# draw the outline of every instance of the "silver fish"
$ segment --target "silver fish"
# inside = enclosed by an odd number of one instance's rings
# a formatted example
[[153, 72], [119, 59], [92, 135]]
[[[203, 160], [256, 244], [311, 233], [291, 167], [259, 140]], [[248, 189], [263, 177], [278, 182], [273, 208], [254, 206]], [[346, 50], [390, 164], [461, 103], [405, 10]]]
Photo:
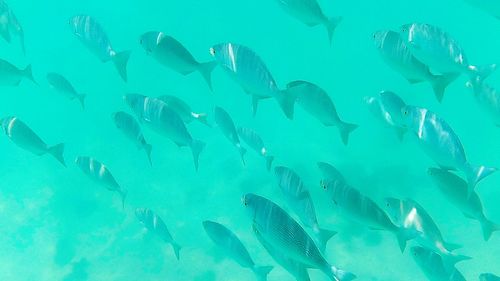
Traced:
[[114, 122], [116, 126], [127, 138], [131, 140], [136, 144], [138, 148], [142, 148], [146, 153], [151, 166], [152, 164], [151, 157], [151, 153], [152, 147], [145, 139], [144, 135], [143, 135], [141, 127], [137, 120], [131, 115], [122, 111], [118, 111], [120, 112], [115, 112], [112, 116]]
[[32, 81], [32, 82], [36, 84], [32, 74], [32, 69], [30, 64], [23, 70], [19, 69], [7, 61], [0, 59], [0, 86], [18, 86], [23, 79], [28, 79]]
[[87, 15], [78, 15], [70, 18], [70, 24], [73, 32], [85, 46], [87, 48], [103, 62], [112, 61], [121, 77], [125, 81], [127, 81], [127, 72], [126, 68], [130, 55], [130, 51], [116, 52], [112, 46], [110, 41], [100, 24], [93, 18]]
[[426, 81], [430, 83], [434, 91], [437, 100], [441, 102], [446, 88], [449, 84], [457, 78], [457, 74], [443, 75], [435, 75], [431, 73], [428, 66], [424, 64], [412, 55], [406, 41], [403, 40], [398, 32], [387, 30], [375, 32], [373, 36], [376, 46], [385, 62], [393, 69], [398, 72], [412, 84]]
[[389, 91], [382, 91], [378, 97], [371, 97], [365, 98], [365, 101], [368, 105], [370, 110], [376, 117], [395, 131], [398, 139], [402, 140], [407, 130], [404, 126], [402, 120], [402, 110], [406, 105], [402, 99], [394, 93]]
[[175, 256], [179, 261], [179, 254], [181, 247], [173, 238], [166, 225], [162, 219], [156, 214], [151, 210], [147, 208], [136, 208], [135, 213], [137, 218], [148, 230], [152, 232], [159, 237], [165, 242], [171, 245], [174, 251]]
[[230, 43], [224, 43], [213, 46], [209, 51], [219, 64], [243, 89], [247, 94], [251, 95], [253, 104], [253, 113], [256, 114], [259, 100], [270, 98], [275, 98], [288, 118], [293, 120], [295, 97], [286, 91], [281, 91], [278, 87], [272, 75], [263, 61], [255, 52], [246, 46]]
[[24, 54], [26, 53], [25, 48], [24, 37], [24, 33], [23, 29], [20, 24], [13, 12], [4, 0], [0, 0], [0, 34], [9, 44], [11, 41], [11, 33], [18, 37], [19, 37], [20, 43], [22, 49]]
[[207, 120], [207, 113], [199, 113], [192, 111], [191, 107], [187, 103], [180, 99], [174, 96], [170, 95], [163, 95], [156, 98], [164, 102], [180, 116], [186, 124], [191, 123], [194, 119], [201, 123], [210, 127]]
[[225, 136], [237, 149], [241, 157], [243, 164], [245, 164], [244, 156], [246, 152], [246, 149], [242, 147], [241, 143], [239, 139], [237, 131], [233, 121], [229, 114], [223, 109], [219, 107], [215, 107], [214, 111], [214, 115], [215, 121], [218, 126], [221, 130]]
[[94, 181], [106, 187], [109, 191], [113, 191], [119, 193], [121, 197], [122, 203], [122, 207], [124, 208], [125, 199], [128, 192], [122, 189], [106, 166], [100, 162], [95, 159], [88, 157], [78, 156], [75, 161], [77, 165], [83, 172], [87, 176]]
[[1, 125], [4, 132], [11, 141], [21, 148], [39, 156], [46, 154], [50, 154], [56, 159], [64, 166], [66, 166], [63, 154], [64, 152], [64, 144], [58, 144], [54, 146], [48, 146], [37, 134], [18, 118], [13, 116], [9, 116], [0, 120]]
[[358, 125], [347, 123], [341, 120], [331, 99], [325, 91], [316, 85], [306, 81], [292, 81], [287, 86], [288, 93], [292, 93], [292, 95], [297, 97], [297, 103], [305, 110], [320, 121], [324, 126], [333, 126], [337, 127], [340, 133], [343, 143], [347, 146], [350, 133], [356, 129]]
[[257, 133], [252, 129], [248, 128], [238, 127], [237, 130], [239, 136], [247, 145], [258, 153], [263, 157], [265, 158], [266, 162], [266, 167], [268, 171], [270, 171], [274, 157], [269, 155], [268, 156], [268, 151], [263, 141]]
[[490, 273], [484, 273], [480, 275], [479, 280], [482, 281], [500, 281], [500, 277]]
[[336, 28], [341, 21], [343, 17], [335, 17], [329, 18], [325, 16], [321, 8], [316, 0], [276, 0], [279, 4], [281, 8], [291, 15], [306, 25], [311, 27], [319, 25], [324, 25], [328, 32], [328, 36], [330, 41], [332, 40], [333, 34]]
[[191, 148], [195, 167], [198, 171], [198, 162], [199, 156], [205, 145], [203, 142], [192, 138], [180, 116], [175, 111], [171, 109], [161, 100], [137, 94], [127, 94], [124, 98], [129, 107], [133, 110], [139, 120], [145, 123], [158, 133], [167, 137], [170, 139], [180, 147], [186, 146]]
[[83, 109], [84, 107], [85, 109], [84, 100], [86, 96], [87, 95], [78, 93], [67, 79], [61, 75], [57, 73], [48, 73], [46, 77], [48, 82], [51, 86], [53, 88], [70, 99], [78, 99]]
[[257, 266], [251, 257], [246, 248], [236, 235], [226, 227], [216, 222], [210, 221], [204, 221], [203, 224], [205, 231], [212, 241], [227, 254], [227, 255], [241, 266], [250, 269], [256, 276], [257, 280], [263, 281], [267, 280], [267, 276], [273, 268], [272, 266]]
[[425, 275], [429, 281], [464, 281], [466, 280], [462, 274], [454, 267], [448, 268], [444, 265], [443, 261], [440, 255], [430, 250], [423, 247], [411, 247], [411, 254], [413, 258]]
[[429, 168], [428, 174], [439, 189], [447, 199], [451, 203], [459, 209], [467, 218], [471, 218], [480, 222], [482, 228], [483, 236], [485, 241], [489, 240], [493, 232], [500, 230], [500, 225], [490, 221], [485, 216], [481, 200], [477, 193], [474, 191], [468, 197], [468, 187], [466, 182], [458, 176], [446, 170], [434, 168]]
[[279, 250], [282, 254], [299, 263], [303, 264], [308, 268], [312, 268], [319, 269], [333, 281], [349, 281], [357, 278], [354, 274], [342, 270], [329, 264], [325, 259], [311, 237], [307, 233], [301, 226], [280, 207], [271, 201], [263, 197], [251, 193], [243, 196], [242, 201], [253, 221], [253, 230], [275, 249]]
[[199, 63], [187, 49], [178, 41], [174, 38], [162, 32], [151, 31], [143, 34], [140, 39], [140, 43], [148, 55], [152, 56], [155, 60], [164, 66], [169, 68], [183, 75], [187, 75], [197, 71], [202, 75], [209, 87], [212, 91], [211, 74], [217, 63], [213, 61], [203, 63]]
[[464, 149], [458, 137], [447, 123], [434, 113], [426, 109], [413, 106], [406, 106], [402, 111], [405, 125], [413, 134], [416, 138], [420, 146], [427, 155], [431, 158], [442, 168], [450, 170], [459, 170], [465, 174], [468, 182], [468, 193], [471, 194], [477, 183], [485, 177], [491, 174], [497, 170], [496, 168], [490, 168], [483, 166], [473, 166], [467, 161]]
[[475, 97], [477, 101], [481, 107], [491, 118], [496, 126], [500, 128], [500, 92], [483, 82], [478, 79], [474, 79], [467, 82], [466, 85], [467, 87], [472, 88]]
[[276, 178], [279, 186], [285, 198], [287, 203], [297, 215], [304, 226], [312, 229], [316, 241], [319, 249], [324, 253], [328, 240], [336, 234], [336, 232], [324, 229], [321, 229], [317, 220], [315, 208], [309, 191], [297, 173], [289, 168], [283, 166], [279, 166], [274, 169]]

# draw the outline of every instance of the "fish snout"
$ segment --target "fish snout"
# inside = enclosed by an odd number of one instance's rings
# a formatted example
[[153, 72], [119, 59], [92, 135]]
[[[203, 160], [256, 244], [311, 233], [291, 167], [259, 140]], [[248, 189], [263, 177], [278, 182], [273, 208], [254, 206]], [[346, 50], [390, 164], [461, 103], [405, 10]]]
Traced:
[[247, 195], [243, 195], [241, 198], [241, 202], [244, 206], [248, 206], [248, 202], [246, 196]]
[[209, 50], [210, 54], [213, 56], [217, 55], [216, 54], [215, 48], [213, 47], [212, 46]]

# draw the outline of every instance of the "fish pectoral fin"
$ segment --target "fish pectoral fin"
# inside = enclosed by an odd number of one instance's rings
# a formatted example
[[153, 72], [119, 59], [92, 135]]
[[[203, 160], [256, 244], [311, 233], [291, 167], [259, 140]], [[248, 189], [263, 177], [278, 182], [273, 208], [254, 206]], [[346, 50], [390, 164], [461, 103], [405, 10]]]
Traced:
[[408, 78], [407, 81], [411, 84], [415, 84], [423, 82], [424, 81], [420, 79]]

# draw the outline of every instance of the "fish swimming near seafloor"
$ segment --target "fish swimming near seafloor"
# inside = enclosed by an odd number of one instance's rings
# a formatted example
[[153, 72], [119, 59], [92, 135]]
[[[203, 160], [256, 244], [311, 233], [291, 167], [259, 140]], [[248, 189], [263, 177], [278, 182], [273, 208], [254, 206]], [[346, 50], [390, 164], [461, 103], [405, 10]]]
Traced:
[[137, 147], [142, 149], [146, 152], [150, 165], [152, 165], [151, 154], [152, 146], [146, 141], [139, 123], [133, 116], [123, 111], [118, 111], [120, 112], [115, 112], [112, 116], [115, 124], [118, 129], [123, 132], [123, 133], [127, 138], [135, 143]]
[[53, 88], [59, 92], [60, 93], [72, 100], [76, 98], [80, 103], [83, 109], [84, 108], [85, 108], [84, 102], [86, 95], [77, 92], [69, 81], [63, 76], [57, 73], [51, 72], [52, 73], [48, 73], [46, 77], [48, 82], [51, 86]]
[[33, 83], [37, 84], [33, 77], [32, 72], [32, 68], [30, 64], [24, 69], [20, 69], [15, 66], [9, 62], [5, 60], [0, 59], [0, 86], [18, 86], [23, 79], [27, 79], [32, 81]]
[[215, 121], [223, 133], [226, 138], [233, 144], [238, 151], [240, 155], [242, 161], [245, 166], [244, 154], [246, 154], [246, 150], [241, 144], [237, 131], [236, 127], [232, 119], [228, 113], [223, 109], [219, 107], [215, 107], [214, 111], [214, 115]]
[[264, 144], [264, 143], [260, 136], [252, 129], [244, 127], [238, 127], [237, 130], [239, 137], [251, 148], [265, 158], [266, 162], [266, 167], [268, 171], [270, 171], [274, 157], [274, 156], [269, 155], [268, 150]]
[[179, 98], [172, 95], [163, 95], [156, 98], [164, 102], [179, 115], [186, 124], [188, 124], [195, 120], [209, 127], [211, 127], [207, 120], [207, 114], [205, 113], [194, 112], [188, 104]]
[[26, 54], [24, 38], [24, 32], [22, 27], [13, 12], [4, 0], [0, 0], [0, 34], [4, 39], [6, 41], [10, 44], [11, 40], [12, 34], [18, 37], [20, 42], [21, 47], [24, 54]]
[[454, 267], [448, 267], [444, 264], [441, 256], [433, 251], [428, 249], [424, 247], [412, 247], [410, 251], [413, 258], [422, 271], [429, 281], [466, 281], [463, 275]]
[[389, 91], [381, 91], [378, 96], [374, 97], [366, 97], [365, 100], [370, 110], [375, 116], [377, 118], [394, 130], [399, 140], [403, 140], [405, 133], [406, 135], [407, 129], [403, 124], [402, 119], [402, 110], [406, 105], [404, 101], [400, 97], [394, 93]]

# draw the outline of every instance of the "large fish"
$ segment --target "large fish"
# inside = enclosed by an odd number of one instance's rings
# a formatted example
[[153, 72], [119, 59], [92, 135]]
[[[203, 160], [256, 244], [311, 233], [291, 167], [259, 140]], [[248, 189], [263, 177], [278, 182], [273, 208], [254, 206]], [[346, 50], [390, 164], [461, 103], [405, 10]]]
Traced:
[[496, 168], [490, 168], [483, 166], [473, 166], [467, 161], [464, 149], [460, 140], [449, 125], [442, 119], [434, 113], [426, 109], [413, 106], [406, 106], [402, 112], [405, 125], [413, 134], [416, 138], [420, 146], [427, 155], [431, 158], [442, 168], [450, 170], [459, 170], [465, 174], [468, 182], [468, 194], [472, 193], [477, 183], [484, 178], [497, 170]]
[[29, 65], [23, 70], [18, 68], [7, 61], [0, 59], [0, 86], [18, 86], [23, 79], [28, 79], [37, 84], [33, 77], [31, 65]]
[[285, 198], [287, 203], [299, 218], [303, 225], [311, 229], [312, 230], [319, 249], [324, 253], [328, 240], [337, 232], [321, 229], [318, 222], [314, 205], [309, 191], [297, 173], [291, 169], [283, 166], [279, 166], [274, 169], [276, 178], [279, 186]]
[[490, 273], [484, 273], [480, 275], [479, 278], [480, 281], [500, 281], [500, 277]]
[[398, 32], [387, 30], [375, 32], [373, 36], [376, 46], [385, 62], [393, 69], [398, 72], [412, 84], [426, 81], [431, 84], [437, 99], [441, 102], [446, 88], [457, 76], [456, 74], [442, 75], [436, 75], [431, 73], [428, 66], [424, 64], [413, 56], [408, 46], [406, 41], [403, 40]]
[[500, 92], [490, 86], [484, 82], [476, 78], [469, 81], [466, 84], [467, 87], [472, 88], [475, 97], [477, 101], [481, 107], [491, 118], [496, 126], [500, 128]]
[[301, 226], [280, 207], [271, 201], [263, 197], [253, 194], [247, 194], [243, 196], [242, 201], [253, 221], [253, 230], [275, 249], [284, 255], [297, 262], [303, 264], [308, 268], [314, 268], [321, 271], [333, 281], [349, 281], [357, 278], [354, 274], [342, 270], [329, 264], [323, 256], [313, 240]]
[[282, 8], [284, 10], [292, 16], [308, 26], [312, 27], [319, 25], [324, 25], [328, 32], [328, 36], [330, 41], [332, 40], [333, 34], [336, 28], [342, 19], [342, 17], [335, 17], [329, 18], [325, 16], [320, 6], [316, 0], [276, 0]]
[[187, 49], [178, 41], [176, 39], [161, 32], [152, 31], [143, 34], [140, 39], [140, 43], [148, 55], [152, 56], [155, 60], [164, 66], [169, 68], [183, 75], [187, 75], [197, 71], [203, 76], [210, 89], [212, 89], [211, 74], [217, 63], [213, 61], [203, 63], [199, 63]]
[[325, 126], [334, 126], [338, 128], [342, 140], [345, 145], [347, 145], [350, 133], [356, 129], [358, 125], [347, 123], [341, 120], [338, 114], [335, 106], [328, 94], [318, 86], [306, 81], [292, 81], [287, 86], [287, 92], [297, 98], [297, 102], [303, 109], [316, 118]]
[[146, 153], [149, 161], [152, 166], [151, 153], [152, 147], [145, 139], [144, 135], [143, 135], [141, 127], [137, 120], [131, 115], [122, 111], [118, 111], [120, 112], [115, 112], [112, 116], [114, 122], [117, 128], [129, 139], [135, 143], [138, 148], [142, 148]]
[[256, 114], [259, 100], [270, 98], [275, 98], [288, 118], [293, 120], [295, 97], [286, 91], [281, 91], [278, 87], [272, 75], [263, 61], [255, 52], [246, 46], [230, 43], [224, 43], [213, 46], [209, 51], [219, 64], [243, 89], [247, 94], [251, 95], [253, 104], [253, 113]]
[[45, 154], [49, 154], [59, 161], [62, 165], [66, 166], [65, 161], [63, 156], [64, 150], [64, 144], [58, 144], [54, 146], [48, 146], [37, 134], [18, 118], [11, 116], [12, 117], [7, 117], [0, 120], [2, 128], [7, 137], [19, 147], [32, 153], [39, 156]]
[[95, 159], [87, 157], [80, 156], [76, 158], [75, 162], [79, 168], [83, 171], [84, 174], [94, 181], [103, 186], [110, 191], [117, 192], [121, 196], [122, 206], [124, 208], [125, 199], [128, 192], [121, 188], [107, 167], [103, 164]]
[[[340, 215], [359, 223], [372, 229], [389, 231], [396, 236], [401, 252], [405, 251], [407, 241], [417, 237], [418, 232], [412, 229], [408, 229], [404, 227], [399, 227], [393, 223], [387, 214], [372, 200], [362, 194], [356, 189], [347, 184], [343, 176], [332, 166], [321, 163], [320, 167], [325, 175], [325, 179], [321, 180], [321, 187], [329, 193], [329, 198], [333, 204], [335, 209]], [[341, 175], [337, 179], [336, 175]]]
[[400, 30], [401, 39], [406, 42], [412, 53], [417, 59], [429, 67], [431, 71], [445, 75], [452, 75], [458, 73], [465, 74], [472, 78], [479, 77], [482, 81], [493, 72], [496, 68], [495, 64], [482, 67], [478, 67], [470, 64], [463, 50], [456, 40], [447, 33], [435, 26], [429, 24], [417, 23], [403, 25]]
[[78, 15], [70, 18], [70, 24], [72, 28], [72, 32], [76, 35], [85, 46], [87, 48], [103, 62], [112, 61], [121, 77], [125, 81], [127, 81], [127, 65], [130, 55], [130, 51], [116, 52], [112, 46], [110, 41], [100, 24], [92, 17], [85, 15]]
[[221, 130], [226, 138], [233, 144], [238, 151], [241, 157], [243, 164], [245, 164], [244, 156], [246, 152], [246, 149], [242, 147], [236, 128], [232, 119], [228, 113], [223, 109], [219, 107], [215, 107], [214, 111], [214, 115], [215, 121], [218, 126]]
[[137, 218], [148, 230], [161, 238], [165, 242], [171, 245], [174, 251], [175, 256], [179, 261], [179, 254], [181, 247], [173, 238], [166, 225], [162, 219], [156, 214], [151, 210], [147, 208], [138, 208], [134, 211]]
[[53, 88], [60, 93], [72, 100], [76, 98], [80, 103], [83, 109], [84, 108], [85, 108], [84, 104], [84, 100], [86, 96], [85, 94], [78, 93], [67, 79], [61, 75], [57, 73], [48, 73], [46, 77], [48, 82], [51, 86]]
[[446, 198], [462, 212], [467, 218], [471, 218], [480, 222], [482, 229], [484, 240], [489, 240], [493, 232], [500, 230], [500, 225], [494, 223], [487, 219], [484, 213], [482, 203], [480, 198], [476, 192], [472, 192], [468, 197], [468, 187], [466, 182], [458, 176], [446, 170], [434, 168], [429, 168], [428, 173], [433, 181]]
[[261, 138], [253, 129], [241, 127], [238, 127], [237, 130], [239, 136], [247, 145], [258, 153], [263, 157], [265, 158], [266, 162], [266, 167], [268, 171], [270, 171], [274, 157], [268, 154], [268, 150], [264, 144], [263, 140]]
[[251, 257], [244, 245], [236, 235], [226, 227], [216, 222], [210, 221], [204, 221], [203, 224], [205, 231], [212, 241], [228, 255], [232, 259], [237, 262], [241, 266], [250, 269], [256, 276], [258, 280], [262, 281], [267, 280], [267, 274], [274, 268], [271, 266], [257, 266]]
[[407, 130], [403, 125], [401, 116], [402, 114], [402, 110], [406, 105], [404, 101], [400, 97], [394, 93], [389, 91], [382, 91], [378, 97], [369, 97], [365, 98], [365, 102], [367, 103], [370, 110], [375, 116], [377, 118], [394, 130], [399, 139], [402, 140]]
[[11, 43], [11, 34], [13, 34], [19, 38], [21, 47], [24, 54], [25, 52], [24, 33], [23, 29], [20, 24], [13, 12], [4, 0], [0, 0], [0, 34], [7, 42]]
[[411, 247], [411, 254], [413, 258], [422, 271], [429, 281], [464, 281], [466, 280], [462, 274], [454, 267], [449, 268], [445, 266], [441, 256], [433, 251], [423, 247]]
[[186, 146], [191, 148], [195, 167], [198, 171], [198, 162], [199, 156], [205, 145], [203, 142], [193, 139], [186, 127], [182, 119], [174, 110], [170, 108], [161, 100], [137, 94], [129, 94], [124, 97], [126, 102], [140, 120], [145, 123], [158, 133], [167, 137], [170, 139], [180, 147]]
[[172, 109], [178, 113], [178, 114], [183, 120], [186, 124], [190, 123], [195, 120], [210, 127], [207, 120], [207, 113], [199, 113], [192, 111], [191, 107], [187, 103], [180, 99], [174, 96], [170, 95], [163, 95], [156, 98], [164, 102]]

